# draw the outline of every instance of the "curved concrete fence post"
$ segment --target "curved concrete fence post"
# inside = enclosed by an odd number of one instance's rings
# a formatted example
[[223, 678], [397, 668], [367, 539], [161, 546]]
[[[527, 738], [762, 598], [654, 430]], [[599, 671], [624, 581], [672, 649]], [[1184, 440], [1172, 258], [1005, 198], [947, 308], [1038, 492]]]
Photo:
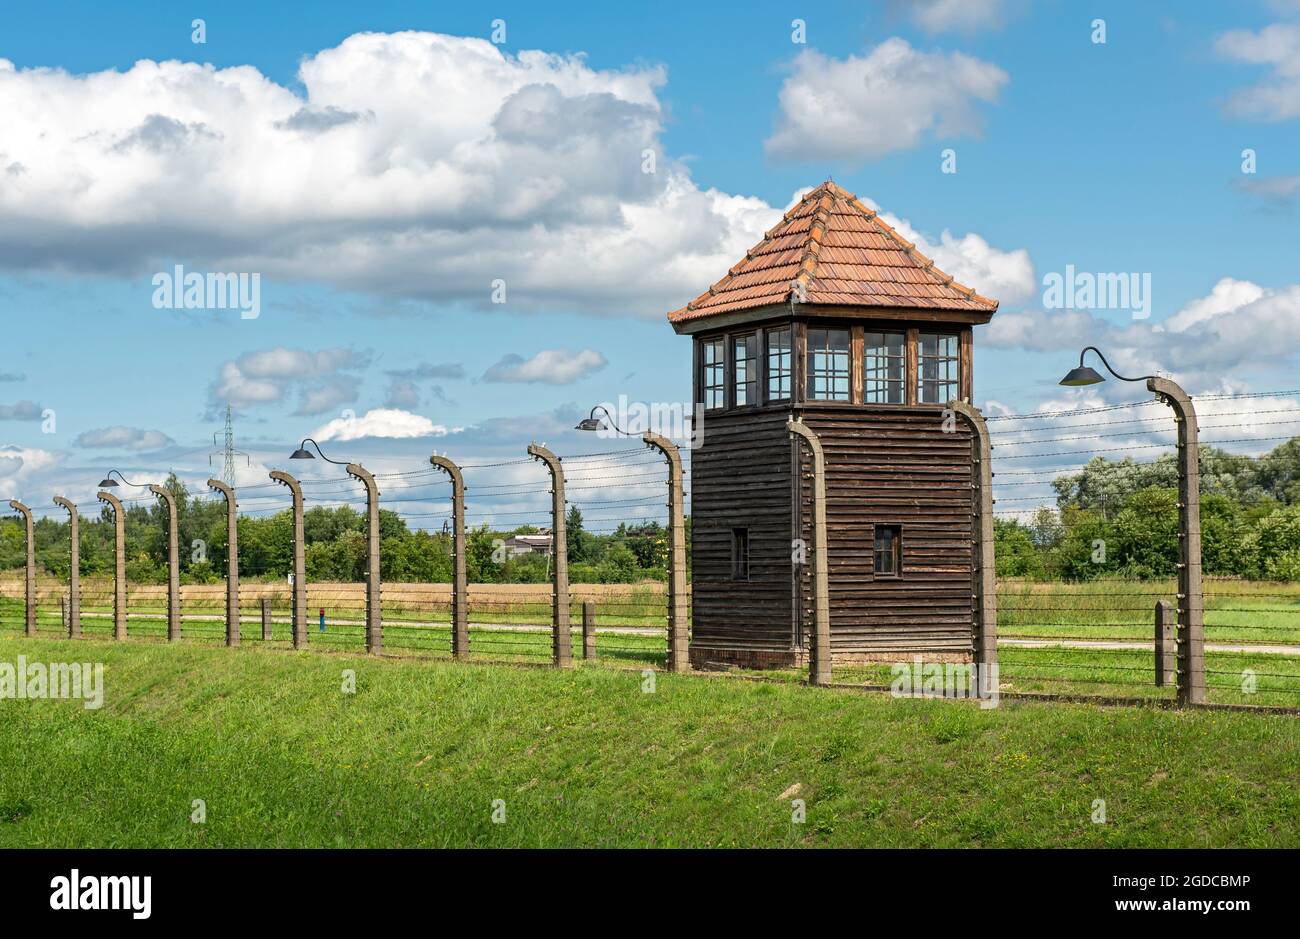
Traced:
[[1204, 652], [1204, 601], [1203, 597], [1199, 484], [1199, 455], [1198, 424], [1192, 400], [1179, 385], [1168, 379], [1155, 377], [1147, 379], [1147, 387], [1174, 411], [1176, 421], [1179, 479], [1179, 548], [1177, 614], [1177, 700], [1180, 705], [1207, 703]]
[[983, 698], [996, 693], [998, 654], [997, 643], [996, 563], [993, 506], [991, 444], [986, 422], [978, 409], [963, 401], [949, 401], [948, 408], [962, 417], [972, 430], [972, 487], [974, 494], [972, 510], [972, 606], [974, 625], [972, 639], [973, 659], [978, 668], [977, 692]]
[[646, 446], [656, 449], [667, 459], [669, 469], [668, 490], [669, 548], [668, 613], [668, 644], [666, 666], [670, 672], [685, 672], [689, 670], [684, 513], [683, 470], [678, 447], [665, 437], [646, 430], [642, 437]]
[[825, 461], [822, 447], [816, 435], [799, 420], [790, 418], [786, 425], [792, 440], [799, 437], [808, 445], [813, 457], [813, 602], [813, 633], [810, 649], [809, 680], [812, 685], [827, 685], [832, 679], [832, 669], [828, 580], [828, 561], [825, 480]]
[[70, 538], [70, 555], [68, 619], [67, 626], [69, 638], [80, 638], [82, 634], [80, 618], [79, 551], [79, 514], [76, 504], [61, 496], [55, 496], [52, 501], [69, 512]]
[[452, 622], [451, 648], [454, 658], [465, 659], [469, 653], [468, 630], [467, 575], [467, 563], [465, 543], [464, 493], [463, 475], [459, 467], [448, 458], [435, 454], [430, 457], [431, 464], [444, 470], [450, 478], [452, 487], [453, 567]]
[[96, 494], [98, 499], [112, 507], [114, 515], [115, 562], [114, 571], [114, 639], [124, 641], [127, 637], [127, 605], [128, 601], [125, 556], [125, 520], [123, 507], [119, 499], [110, 493], [101, 491]]
[[167, 615], [167, 641], [175, 641], [181, 638], [179, 564], [178, 521], [176, 503], [173, 494], [163, 487], [151, 484], [148, 488], [154, 494], [161, 499], [166, 509], [168, 522], [168, 592]]
[[226, 646], [236, 646], [240, 645], [239, 577], [237, 535], [237, 502], [234, 488], [219, 480], [209, 479], [206, 484], [212, 489], [221, 492], [225, 498], [227, 510], [227, 552], [226, 593]]
[[368, 653], [378, 653], [382, 651], [383, 642], [382, 629], [380, 531], [379, 518], [379, 493], [373, 475], [358, 464], [348, 463], [345, 468], [347, 473], [362, 482], [366, 489], [367, 497], [367, 540], [366, 601], [366, 649]]
[[15, 499], [11, 499], [8, 504], [23, 517], [25, 533], [25, 619], [24, 634], [30, 637], [36, 634], [35, 560], [34, 543], [34, 526], [31, 511], [26, 505]]
[[305, 551], [302, 491], [298, 481], [287, 473], [278, 470], [270, 472], [269, 477], [289, 487], [292, 497], [293, 532], [292, 559], [292, 638], [293, 648], [300, 649], [306, 644], [307, 595], [305, 571]]
[[567, 560], [567, 549], [565, 483], [561, 461], [553, 452], [541, 445], [531, 444], [526, 448], [529, 455], [545, 463], [551, 473], [553, 498], [552, 553], [554, 561], [553, 584], [553, 664], [558, 667], [570, 667], [572, 663], [572, 641], [570, 628], [569, 587]]

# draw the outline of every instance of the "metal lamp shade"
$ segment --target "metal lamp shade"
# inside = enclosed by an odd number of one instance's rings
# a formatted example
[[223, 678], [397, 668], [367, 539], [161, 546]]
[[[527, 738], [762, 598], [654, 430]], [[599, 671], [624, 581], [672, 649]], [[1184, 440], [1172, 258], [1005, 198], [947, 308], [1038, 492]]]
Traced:
[[1058, 383], [1063, 386], [1085, 386], [1103, 382], [1104, 378], [1093, 369], [1086, 366], [1081, 366], [1073, 369]]

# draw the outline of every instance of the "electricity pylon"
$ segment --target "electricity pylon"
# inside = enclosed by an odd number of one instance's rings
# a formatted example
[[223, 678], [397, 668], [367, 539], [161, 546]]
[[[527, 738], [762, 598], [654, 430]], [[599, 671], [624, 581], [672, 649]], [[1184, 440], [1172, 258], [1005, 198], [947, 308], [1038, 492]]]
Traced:
[[234, 449], [233, 419], [231, 405], [227, 404], [225, 417], [224, 438], [224, 446], [217, 443], [217, 434], [214, 432], [214, 446], [219, 448], [209, 454], [209, 463], [212, 464], [212, 457], [220, 453], [224, 458], [222, 481], [233, 488], [235, 484], [235, 456], [244, 456], [247, 464], [251, 465], [251, 460], [247, 453]]

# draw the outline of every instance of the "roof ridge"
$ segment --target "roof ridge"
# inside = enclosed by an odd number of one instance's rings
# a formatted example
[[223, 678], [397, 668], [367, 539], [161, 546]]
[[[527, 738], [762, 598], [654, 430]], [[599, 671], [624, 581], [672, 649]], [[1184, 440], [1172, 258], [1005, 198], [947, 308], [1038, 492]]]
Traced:
[[818, 198], [818, 205], [810, 218], [808, 238], [805, 243], [799, 265], [800, 270], [791, 283], [790, 292], [793, 292], [793, 282], [800, 281], [807, 286], [816, 275], [819, 254], [822, 247], [822, 240], [828, 227], [832, 207], [835, 201], [835, 197], [828, 188], [823, 195]]

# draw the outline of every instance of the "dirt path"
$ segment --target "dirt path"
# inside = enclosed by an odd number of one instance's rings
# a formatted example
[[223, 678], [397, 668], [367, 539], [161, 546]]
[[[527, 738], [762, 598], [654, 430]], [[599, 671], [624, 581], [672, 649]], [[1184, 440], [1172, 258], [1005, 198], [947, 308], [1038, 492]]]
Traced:
[[[1056, 647], [1084, 649], [1151, 651], [1154, 655], [1154, 644], [1137, 640], [1128, 641], [1120, 640], [1062, 640], [1018, 639], [1011, 637], [999, 637], [998, 644], [1012, 647], [1035, 648]], [[1300, 656], [1300, 646], [1279, 644], [1238, 644], [1219, 642], [1205, 642], [1205, 651], [1234, 652], [1255, 652], [1265, 654], [1290, 655]]]

